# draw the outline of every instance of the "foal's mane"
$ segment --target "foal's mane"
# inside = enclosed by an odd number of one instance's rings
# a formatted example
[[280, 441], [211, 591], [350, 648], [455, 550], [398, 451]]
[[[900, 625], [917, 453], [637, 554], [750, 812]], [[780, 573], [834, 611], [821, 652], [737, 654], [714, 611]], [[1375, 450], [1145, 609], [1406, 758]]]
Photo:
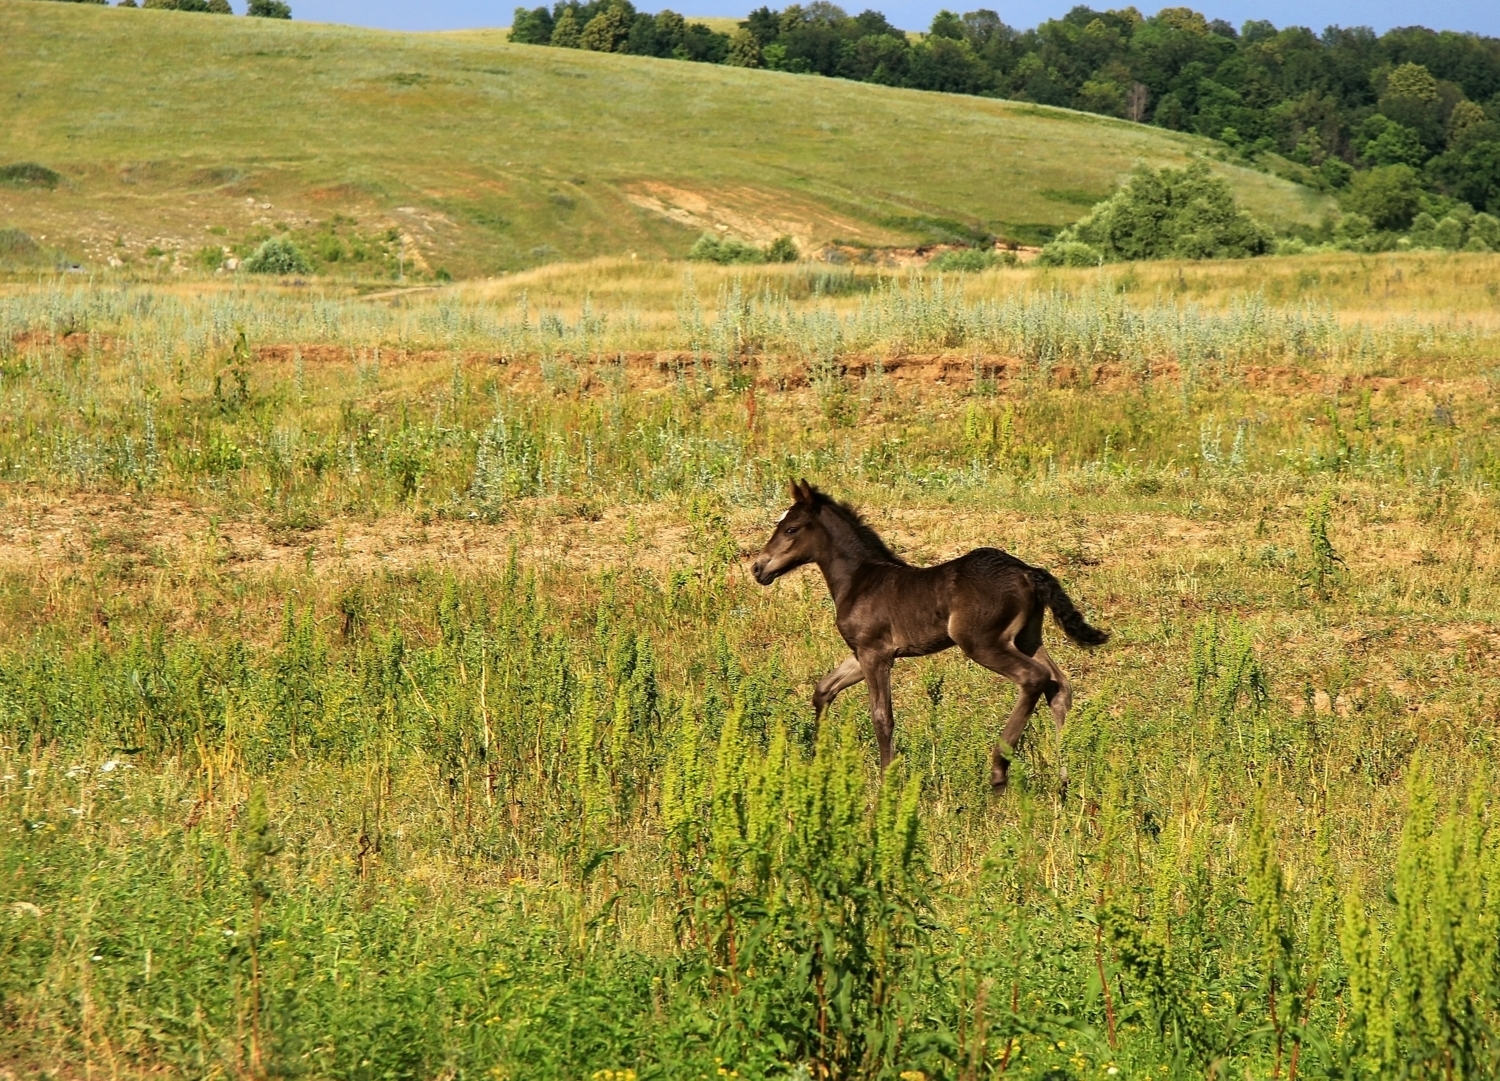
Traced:
[[825, 507], [844, 521], [851, 529], [859, 540], [870, 552], [875, 561], [907, 566], [907, 562], [895, 553], [851, 505], [836, 500], [816, 488], [811, 488], [815, 506]]

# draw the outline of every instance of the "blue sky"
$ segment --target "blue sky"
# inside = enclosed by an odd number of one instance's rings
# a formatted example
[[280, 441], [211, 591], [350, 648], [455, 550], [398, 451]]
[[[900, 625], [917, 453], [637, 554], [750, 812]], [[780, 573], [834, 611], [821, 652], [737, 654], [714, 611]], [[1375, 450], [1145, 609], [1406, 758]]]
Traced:
[[[1422, 25], [1437, 29], [1465, 30], [1500, 36], [1500, 3], [1495, 0], [1429, 0], [1421, 5], [1386, 0], [1213, 0], [1188, 4], [1212, 18], [1223, 18], [1237, 25], [1251, 18], [1268, 19], [1277, 26], [1304, 25], [1319, 30], [1329, 25], [1370, 25], [1380, 32], [1393, 26]], [[291, 0], [296, 18], [404, 30], [432, 30], [508, 25], [515, 4], [489, 0], [427, 0], [418, 4], [405, 0]], [[1063, 14], [1072, 4], [1067, 0], [983, 0], [954, 4], [948, 4], [960, 11], [981, 6], [995, 8], [1009, 25], [1028, 29], [1043, 20]], [[939, 0], [859, 0], [845, 5], [852, 13], [869, 6], [884, 12], [896, 25], [913, 30], [925, 29], [934, 13], [945, 5]], [[682, 14], [740, 16], [761, 1], [780, 8], [790, 1], [756, 0], [679, 0]], [[654, 11], [665, 5], [679, 10], [679, 3], [638, 2], [638, 8]], [[1097, 0], [1092, 6], [1103, 8], [1126, 5]], [[1161, 5], [1138, 4], [1148, 15]], [[529, 0], [529, 7], [543, 0]]]

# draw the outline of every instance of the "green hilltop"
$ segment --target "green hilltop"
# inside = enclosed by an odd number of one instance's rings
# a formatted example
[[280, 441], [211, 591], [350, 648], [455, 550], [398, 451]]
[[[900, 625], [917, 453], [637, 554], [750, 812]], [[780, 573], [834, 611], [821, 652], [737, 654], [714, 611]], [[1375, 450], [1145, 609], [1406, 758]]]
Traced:
[[[333, 259], [390, 261], [403, 251], [409, 269], [485, 275], [558, 260], [633, 253], [642, 258], [680, 257], [706, 229], [760, 243], [786, 233], [805, 247], [838, 240], [866, 245], [899, 245], [988, 234], [1032, 242], [1077, 218], [1137, 163], [1179, 164], [1212, 145], [1192, 136], [1061, 109], [779, 73], [510, 44], [501, 30], [413, 35], [318, 24], [14, 0], [0, 0], [7, 45], [0, 86], [9, 116], [0, 130], [0, 169], [33, 163], [55, 173], [54, 182], [31, 182], [26, 168], [0, 176], [0, 226], [90, 265], [160, 266], [288, 230]], [[1216, 163], [1250, 211], [1272, 227], [1314, 221], [1331, 205], [1324, 196], [1268, 175]]]

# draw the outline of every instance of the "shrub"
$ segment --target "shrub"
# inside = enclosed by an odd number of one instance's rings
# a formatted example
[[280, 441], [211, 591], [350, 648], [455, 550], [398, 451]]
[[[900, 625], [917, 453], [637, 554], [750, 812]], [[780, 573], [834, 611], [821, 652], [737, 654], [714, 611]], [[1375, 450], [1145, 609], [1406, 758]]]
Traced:
[[997, 252], [991, 249], [972, 248], [943, 251], [930, 262], [929, 268], [942, 272], [978, 272], [1002, 265], [1015, 265], [1017, 258], [1013, 252]]
[[1477, 241], [1483, 244], [1488, 251], [1500, 251], [1500, 220], [1487, 213], [1479, 213], [1471, 220], [1469, 230], [1470, 243]]
[[714, 768], [702, 768], [694, 723], [689, 719], [663, 772], [663, 816], [677, 848], [675, 860], [701, 900], [683, 914], [694, 941], [706, 943], [712, 970], [731, 974], [720, 990], [723, 1021], [716, 1043], [751, 1076], [766, 1076], [780, 1059], [808, 1063], [812, 1077], [892, 1077], [903, 1028], [914, 1021], [912, 989], [921, 975], [927, 938], [930, 870], [918, 807], [920, 785], [917, 778], [891, 779], [872, 797], [867, 788], [858, 736], [852, 725], [823, 725], [810, 760], [778, 729], [763, 752], [742, 728], [743, 708], [739, 703], [723, 724]]
[[1060, 238], [1044, 246], [1038, 259], [1038, 265], [1069, 267], [1096, 266], [1105, 261], [1099, 249], [1080, 241]]
[[316, 240], [316, 255], [325, 262], [331, 263], [340, 261], [345, 253], [343, 244], [339, 237], [331, 233], [325, 233]]
[[21, 262], [32, 261], [42, 254], [42, 249], [30, 235], [19, 229], [13, 228], [0, 228], [0, 262]]
[[787, 263], [796, 262], [801, 254], [794, 239], [789, 236], [781, 236], [776, 238], [766, 250], [766, 261], [772, 263]]
[[[1271, 235], [1238, 206], [1227, 183], [1210, 172], [1206, 163], [1196, 161], [1185, 168], [1155, 171], [1143, 166], [1137, 169], [1126, 186], [1060, 235], [1052, 245], [1082, 243], [1095, 249], [1100, 261], [1170, 258], [1240, 258], [1269, 252]], [[1057, 247], [1047, 259], [1047, 265], [1079, 265], [1056, 262], [1065, 250]], [[1077, 260], [1087, 254], [1068, 247], [1069, 257]]]
[[1335, 243], [1340, 249], [1362, 251], [1371, 250], [1373, 228], [1370, 219], [1359, 213], [1346, 213], [1339, 221], [1334, 232]]
[[250, 0], [246, 15], [254, 17], [289, 19], [293, 16], [290, 5], [282, 0]]
[[1433, 237], [1438, 247], [1448, 250], [1457, 250], [1462, 247], [1464, 238], [1464, 228], [1462, 223], [1451, 215], [1442, 219], [1437, 225], [1433, 232]]
[[705, 232], [688, 253], [689, 260], [718, 263], [722, 265], [758, 263], [766, 262], [766, 252], [733, 237], [719, 238]]
[[1337, 158], [1329, 157], [1318, 167], [1318, 173], [1323, 182], [1331, 189], [1341, 189], [1348, 185], [1354, 173], [1353, 168], [1345, 162]]
[[21, 162], [0, 167], [0, 184], [16, 187], [55, 189], [63, 178], [60, 174], [42, 165], [31, 162]]
[[261, 244], [243, 264], [245, 270], [252, 273], [283, 274], [312, 273], [312, 265], [305, 254], [287, 237], [272, 237]]

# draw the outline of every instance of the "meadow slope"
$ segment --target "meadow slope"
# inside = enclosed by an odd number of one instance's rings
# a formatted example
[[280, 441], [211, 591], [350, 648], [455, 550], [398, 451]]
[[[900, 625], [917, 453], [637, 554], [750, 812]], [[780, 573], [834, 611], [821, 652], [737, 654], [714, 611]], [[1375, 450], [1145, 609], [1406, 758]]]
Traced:
[[[1193, 137], [1059, 109], [765, 72], [511, 45], [499, 30], [433, 35], [387, 33], [339, 26], [0, 0], [7, 45], [0, 90], [9, 115], [0, 132], [0, 165], [36, 161], [65, 178], [55, 189], [0, 186], [0, 227], [18, 228], [96, 269], [115, 259], [135, 273], [186, 262], [202, 247], [240, 245], [283, 226], [310, 236], [325, 222], [348, 250], [375, 251], [365, 272], [395, 270], [375, 249], [404, 234], [412, 267], [467, 276], [598, 255], [681, 256], [701, 231], [721, 227], [759, 243], [785, 232], [807, 245], [839, 238], [882, 245], [953, 236], [975, 228], [1025, 240], [1075, 219], [1138, 161], [1175, 164], [1209, 145]], [[1317, 220], [1327, 199], [1272, 177], [1226, 165], [1220, 167], [1248, 206], [1271, 225]]]

